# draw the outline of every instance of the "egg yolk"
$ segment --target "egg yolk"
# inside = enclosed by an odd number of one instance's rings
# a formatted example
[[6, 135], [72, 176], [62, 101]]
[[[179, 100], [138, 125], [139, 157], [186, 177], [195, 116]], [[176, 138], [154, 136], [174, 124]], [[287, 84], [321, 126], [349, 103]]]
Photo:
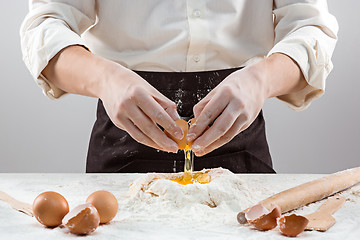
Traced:
[[199, 172], [193, 173], [192, 170], [192, 158], [191, 149], [189, 145], [186, 145], [185, 150], [184, 148], [185, 160], [185, 165], [184, 174], [178, 178], [172, 179], [170, 180], [176, 182], [182, 185], [192, 184], [196, 182], [198, 183], [205, 184], [209, 183], [211, 180], [211, 176], [206, 173]]
[[197, 172], [193, 173], [189, 172], [184, 172], [184, 174], [178, 178], [172, 179], [170, 180], [176, 182], [182, 185], [192, 184], [196, 182], [202, 184], [206, 184], [210, 182], [211, 181], [211, 177], [207, 173]]
[[[170, 134], [166, 131], [165, 132], [166, 135], [175, 141], [178, 145], [179, 149], [183, 150], [185, 155], [184, 175], [183, 173], [183, 175], [179, 177], [174, 179], [170, 179], [170, 180], [178, 183], [183, 185], [192, 184], [196, 182], [198, 183], [205, 184], [210, 182], [211, 180], [211, 176], [206, 173], [199, 172], [193, 173], [193, 155], [191, 149], [192, 142], [187, 142], [186, 137], [188, 130], [189, 124], [185, 120], [179, 119], [175, 121], [177, 125], [181, 127], [184, 133], [184, 137], [181, 139], [177, 139], [175, 138]], [[196, 118], [192, 118], [190, 121], [190, 126], [196, 122]]]

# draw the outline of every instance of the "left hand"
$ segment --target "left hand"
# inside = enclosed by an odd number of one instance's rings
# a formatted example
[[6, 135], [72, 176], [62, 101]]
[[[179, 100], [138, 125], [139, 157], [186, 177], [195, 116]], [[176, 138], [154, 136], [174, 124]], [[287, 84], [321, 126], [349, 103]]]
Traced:
[[[238, 134], [251, 125], [258, 115], [264, 103], [268, 96], [263, 74], [257, 71], [250, 66], [232, 73], [227, 77], [203, 99], [193, 107], [194, 115], [197, 120], [190, 128], [187, 137], [189, 141], [195, 139], [192, 145], [192, 149], [197, 156], [202, 156], [225, 144], [234, 138]], [[214, 121], [213, 125], [206, 130], [207, 126]]]

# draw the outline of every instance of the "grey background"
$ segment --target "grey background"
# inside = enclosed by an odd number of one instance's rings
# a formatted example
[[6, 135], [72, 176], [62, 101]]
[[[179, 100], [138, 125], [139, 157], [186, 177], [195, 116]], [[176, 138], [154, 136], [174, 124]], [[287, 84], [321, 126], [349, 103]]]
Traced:
[[[28, 10], [27, 1], [7, 1], [5, 10], [0, 16], [1, 27], [0, 50], [1, 89], [0, 100], [0, 172], [84, 172], [89, 138], [92, 126], [95, 119], [96, 99], [79, 96], [70, 95], [57, 101], [48, 100], [40, 91], [23, 63], [20, 49], [19, 28], [22, 21]], [[360, 16], [357, 12], [360, 8], [360, 2], [355, 0], [342, 1], [334, 0], [328, 0], [329, 11], [337, 17], [340, 26], [339, 39], [337, 47], [333, 56], [334, 69], [328, 79], [326, 94], [311, 105], [309, 109], [301, 112], [295, 112], [291, 110], [277, 99], [271, 99], [266, 102], [264, 109], [269, 143], [275, 169], [279, 173], [329, 173], [360, 165], [359, 153], [360, 149], [359, 139], [360, 135], [360, 96], [359, 92], [360, 86], [359, 71]]]

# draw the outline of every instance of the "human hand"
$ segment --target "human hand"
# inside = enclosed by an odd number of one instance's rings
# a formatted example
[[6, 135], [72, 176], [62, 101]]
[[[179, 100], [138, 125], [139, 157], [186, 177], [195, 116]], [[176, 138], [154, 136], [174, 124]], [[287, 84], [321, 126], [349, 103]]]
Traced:
[[[231, 74], [226, 78], [204, 98], [200, 102], [193, 107], [194, 114], [197, 121], [191, 126], [187, 135], [187, 141], [193, 140], [192, 149], [197, 156], [202, 156], [227, 143], [237, 135], [251, 125], [259, 113], [267, 96], [266, 86], [262, 75], [249, 67], [237, 71]], [[213, 122], [212, 126], [206, 130], [207, 126]]]
[[116, 64], [106, 77], [99, 97], [103, 101], [106, 112], [113, 123], [119, 128], [126, 131], [137, 141], [148, 146], [170, 152], [177, 152], [178, 148], [177, 144], [167, 136], [157, 125], [158, 124], [161, 126], [174, 137], [180, 139], [184, 136], [181, 128], [175, 124], [175, 120], [180, 118], [177, 112], [175, 103], [168, 99], [142, 78], [134, 72], [121, 66]]
[[[157, 123], [173, 136], [177, 138], [182, 138], [182, 131], [173, 121], [179, 118], [176, 109], [176, 105], [161, 94], [137, 74], [111, 61], [92, 54], [83, 47], [74, 45], [63, 49], [50, 60], [48, 65], [42, 72], [48, 81], [65, 92], [100, 98], [103, 102], [108, 115], [115, 125], [126, 131], [136, 140], [146, 145], [166, 151], [177, 151], [178, 146], [157, 127]], [[275, 53], [261, 61], [238, 71], [230, 75], [193, 108], [197, 122], [188, 132], [189, 143], [194, 138], [193, 151], [199, 156], [203, 155], [228, 142], [237, 134], [248, 127], [258, 114], [266, 98], [277, 96], [281, 97], [302, 90], [308, 85], [300, 68], [294, 60], [282, 53]], [[213, 126], [205, 131], [206, 127], [216, 119]]]

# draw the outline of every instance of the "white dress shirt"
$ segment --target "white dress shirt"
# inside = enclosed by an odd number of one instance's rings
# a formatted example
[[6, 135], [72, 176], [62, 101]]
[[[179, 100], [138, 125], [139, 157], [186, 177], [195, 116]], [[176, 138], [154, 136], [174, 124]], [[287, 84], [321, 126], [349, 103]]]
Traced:
[[21, 27], [21, 43], [24, 61], [37, 83], [48, 97], [55, 99], [65, 93], [48, 82], [41, 73], [51, 59], [62, 49], [71, 45], [84, 45], [95, 54], [114, 61], [132, 70], [187, 72], [225, 69], [244, 66], [277, 52], [284, 53], [293, 59], [300, 67], [308, 84], [306, 88], [296, 93], [279, 97], [294, 109], [300, 110], [306, 108], [312, 100], [322, 95], [325, 88], [325, 80], [332, 68], [331, 58], [337, 39], [338, 25], [335, 17], [329, 14], [326, 0], [178, 0], [31, 0], [30, 10]]

